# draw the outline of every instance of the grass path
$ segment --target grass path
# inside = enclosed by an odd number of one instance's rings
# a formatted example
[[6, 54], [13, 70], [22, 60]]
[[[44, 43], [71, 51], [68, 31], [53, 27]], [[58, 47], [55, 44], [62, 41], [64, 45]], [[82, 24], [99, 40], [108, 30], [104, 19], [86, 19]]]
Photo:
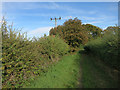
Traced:
[[96, 57], [94, 56], [88, 55], [84, 53], [81, 52], [74, 55], [71, 55], [65, 56], [55, 65], [50, 68], [49, 68], [48, 72], [44, 73], [39, 77], [35, 80], [31, 82], [29, 86], [25, 86], [28, 88], [117, 88], [118, 82], [118, 72], [113, 69], [112, 69], [108, 67]]
[[77, 55], [70, 55], [68, 56], [64, 56], [56, 65], [51, 67], [48, 71], [48, 72], [45, 73], [39, 77], [35, 80], [31, 82], [29, 86], [27, 86], [25, 87], [32, 88], [74, 88], [79, 86], [80, 84], [78, 78], [80, 77], [79, 70], [79, 62], [78, 64], [76, 60], [78, 60], [77, 57]]
[[84, 88], [117, 88], [118, 86], [118, 71], [115, 70], [111, 68], [106, 65], [100, 60], [99, 61], [98, 57], [88, 54], [89, 55], [80, 53], [79, 55], [80, 57], [80, 63], [82, 70], [82, 83]]

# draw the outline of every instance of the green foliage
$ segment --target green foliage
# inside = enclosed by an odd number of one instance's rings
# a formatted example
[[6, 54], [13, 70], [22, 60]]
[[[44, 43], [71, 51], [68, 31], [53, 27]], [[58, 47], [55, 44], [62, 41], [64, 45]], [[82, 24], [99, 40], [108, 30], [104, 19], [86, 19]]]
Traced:
[[120, 44], [118, 40], [118, 29], [115, 29], [114, 32], [110, 30], [108, 30], [105, 34], [104, 32], [104, 36], [100, 38], [100, 37], [96, 39], [89, 42], [84, 48], [86, 51], [98, 56], [99, 57], [107, 64], [119, 70], [120, 70], [120, 61], [118, 59], [118, 52], [120, 51], [119, 46], [120, 48]]
[[57, 60], [62, 56], [68, 52], [69, 48], [67, 44], [62, 40], [57, 37], [49, 37], [45, 36], [39, 39], [33, 38], [33, 40], [28, 40], [25, 34], [23, 33], [22, 35], [20, 32], [16, 32], [12, 25], [10, 25], [8, 26], [4, 18], [4, 21], [1, 26], [2, 36], [2, 69], [2, 84], [3, 88], [7, 88], [16, 87], [16, 88], [24, 86], [22, 85], [26, 83], [27, 83], [31, 80], [29, 79], [33, 79], [46, 69], [51, 64], [57, 59]]
[[88, 34], [88, 37], [89, 41], [93, 39], [97, 39], [95, 38], [100, 37], [103, 35], [101, 33], [102, 31], [103, 30], [98, 27], [90, 24], [83, 24], [82, 26], [84, 27]]
[[103, 32], [103, 34], [109, 34], [110, 33], [116, 34], [120, 35], [118, 34], [119, 30], [119, 26], [110, 26], [106, 28]]
[[54, 59], [52, 58], [56, 59], [59, 58], [59, 57], [64, 55], [67, 54], [67, 53], [69, 49], [69, 47], [63, 40], [56, 36], [57, 37], [49, 36], [47, 37], [43, 37], [38, 40], [39, 43], [41, 48], [41, 53], [44, 54], [48, 55], [48, 58], [52, 60]]
[[44, 73], [39, 77], [35, 80], [31, 81], [29, 85], [28, 85], [23, 88], [74, 88], [78, 87], [78, 82], [79, 84], [78, 78], [81, 77], [79, 73], [79, 65], [78, 61], [80, 61], [75, 59], [77, 59], [77, 55], [66, 55], [68, 56], [63, 56], [61, 59], [56, 65], [49, 68], [48, 72]]
[[67, 44], [70, 45], [71, 48], [75, 50], [75, 48], [78, 48], [80, 44], [84, 44], [87, 43], [88, 40], [87, 33], [84, 29], [84, 26], [83, 28], [82, 24], [81, 20], [80, 20], [76, 18], [74, 20], [70, 19], [68, 21], [64, 22], [64, 24], [60, 26], [59, 26], [56, 28], [52, 28], [50, 31], [50, 35], [57, 35], [57, 34], [63, 39], [64, 39]]
[[78, 50], [78, 49], [80, 45], [85, 45], [88, 41], [98, 38], [96, 37], [101, 37], [102, 35], [102, 29], [96, 26], [89, 24], [82, 24], [81, 20], [80, 20], [76, 18], [75, 19], [71, 20], [73, 19], [70, 19], [67, 21], [62, 24], [64, 25], [58, 25], [60, 26], [51, 29], [50, 31], [50, 35], [58, 35], [63, 39], [64, 39], [67, 44], [71, 47], [71, 50], [72, 52]]

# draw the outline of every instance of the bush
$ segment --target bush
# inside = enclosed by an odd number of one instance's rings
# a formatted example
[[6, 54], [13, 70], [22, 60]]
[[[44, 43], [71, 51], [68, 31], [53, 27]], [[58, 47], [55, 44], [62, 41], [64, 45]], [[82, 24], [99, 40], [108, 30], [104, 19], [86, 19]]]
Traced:
[[66, 55], [69, 49], [68, 45], [62, 40], [60, 38], [56, 37], [49, 36], [47, 37], [43, 37], [38, 39], [34, 38], [33, 40], [28, 40], [26, 36], [25, 38], [25, 34], [21, 34], [20, 32], [15, 32], [17, 31], [13, 30], [12, 25], [11, 26], [7, 26], [7, 24], [4, 20], [4, 24], [3, 22], [1, 28], [2, 34], [2, 40], [3, 38], [2, 46], [2, 84], [3, 88], [7, 88], [16, 87], [16, 88], [21, 87], [26, 83], [29, 83], [30, 80], [35, 78], [36, 76], [40, 75], [40, 73], [44, 70], [57, 59], [58, 60], [61, 56]]
[[104, 35], [104, 36], [100, 38], [100, 37], [87, 43], [87, 46], [86, 44], [84, 48], [87, 52], [91, 53], [96, 56], [100, 57], [101, 59], [102, 60], [107, 64], [119, 70], [120, 70], [120, 66], [118, 65], [120, 65], [120, 61], [118, 59], [118, 51], [120, 51], [119, 46], [120, 46], [118, 42], [118, 30], [116, 30], [113, 34], [113, 31], [107, 31]]
[[[14, 31], [9, 32], [11, 33], [8, 32], [8, 34], [7, 38], [4, 38], [4, 33], [3, 35], [2, 56], [2, 80], [3, 88], [14, 87], [21, 87], [23, 84], [24, 83], [28, 80], [29, 80], [32, 75], [33, 77], [39, 73], [41, 69], [41, 60], [43, 60], [39, 57], [37, 57], [41, 54], [37, 52], [38, 47], [35, 47], [34, 43], [30, 41], [26, 40], [25, 39], [25, 38], [20, 35], [18, 36], [14, 33], [13, 35], [12, 32]], [[12, 34], [12, 36], [16, 36], [14, 37], [10, 37], [10, 34]]]
[[71, 48], [70, 52], [75, 52], [80, 45], [82, 44], [83, 45], [87, 43], [88, 41], [88, 37], [87, 33], [88, 33], [82, 25], [82, 24], [81, 20], [80, 20], [76, 18], [72, 19], [74, 20], [70, 19], [65, 22], [64, 23], [64, 24], [59, 26], [55, 28], [52, 28], [50, 31], [50, 35], [59, 35], [62, 39], [66, 40], [65, 41]]
[[52, 60], [55, 59], [56, 59], [68, 53], [69, 47], [63, 40], [58, 37], [49, 36], [47, 37], [43, 37], [38, 40], [39, 43], [41, 48], [41, 53], [43, 54], [47, 54], [48, 58]]

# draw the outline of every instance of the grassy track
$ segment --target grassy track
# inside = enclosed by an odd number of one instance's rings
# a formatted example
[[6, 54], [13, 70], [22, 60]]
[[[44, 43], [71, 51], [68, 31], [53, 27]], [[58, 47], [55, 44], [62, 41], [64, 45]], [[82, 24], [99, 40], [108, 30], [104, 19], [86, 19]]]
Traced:
[[80, 61], [82, 69], [82, 83], [84, 88], [117, 88], [118, 86], [117, 87], [118, 83], [118, 71], [115, 70], [109, 67], [108, 67], [102, 62], [97, 57], [85, 54], [81, 54], [80, 52]]
[[54, 66], [49, 69], [48, 72], [47, 72], [39, 77], [35, 80], [31, 82], [29, 86], [25, 86], [27, 87], [30, 88], [72, 88], [77, 87], [78, 83], [79, 85], [78, 78], [80, 77], [79, 72], [79, 63], [76, 63], [76, 61], [77, 55], [71, 55], [67, 56], [64, 56], [61, 61], [60, 61]]
[[93, 57], [93, 56], [81, 53], [78, 54], [65, 56], [55, 65], [51, 67], [48, 71], [49, 72], [44, 73], [39, 77], [35, 80], [31, 82], [29, 86], [25, 86], [28, 88], [77, 88], [81, 87], [86, 88], [116, 88], [118, 84], [118, 71], [115, 70], [108, 67], [96, 57]]

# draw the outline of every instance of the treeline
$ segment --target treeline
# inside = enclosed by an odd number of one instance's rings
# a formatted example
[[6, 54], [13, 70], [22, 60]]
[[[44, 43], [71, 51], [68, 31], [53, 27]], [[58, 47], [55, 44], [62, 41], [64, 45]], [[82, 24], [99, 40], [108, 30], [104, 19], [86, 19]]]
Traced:
[[82, 24], [81, 20], [80, 20], [76, 18], [75, 19], [71, 20], [73, 19], [70, 19], [63, 23], [63, 25], [58, 25], [60, 26], [51, 29], [50, 32], [50, 36], [53, 35], [57, 35], [61, 38], [65, 40], [64, 41], [71, 47], [71, 52], [73, 52], [77, 50], [78, 50], [78, 49], [80, 45], [85, 45], [88, 41], [98, 38], [96, 37], [101, 37], [102, 35], [102, 29], [96, 26], [89, 24]]
[[120, 42], [118, 41], [119, 37], [118, 30], [119, 32], [120, 27], [116, 26], [110, 26], [103, 30], [100, 28], [96, 26], [89, 24], [82, 24], [81, 20], [80, 20], [76, 18], [72, 20], [72, 19], [67, 20], [63, 25], [58, 25], [60, 26], [51, 29], [50, 32], [50, 36], [55, 35], [59, 35], [70, 47], [72, 52], [80, 50], [79, 46], [80, 47], [82, 45], [86, 51], [92, 54], [94, 55], [92, 56], [97, 56], [107, 64], [112, 67], [117, 68], [115, 69], [120, 70], [120, 61], [117, 59], [119, 59], [118, 54], [120, 51], [119, 46], [120, 48]]
[[56, 62], [64, 55], [68, 53], [69, 49], [69, 47], [63, 40], [58, 37], [46, 36], [39, 38], [33, 38], [32, 40], [28, 40], [25, 34], [23, 33], [18, 32], [14, 29], [12, 25], [7, 25], [7, 23], [5, 19], [3, 17], [3, 22], [0, 29], [2, 32], [2, 68], [1, 66], [2, 72], [2, 87], [5, 88], [16, 88], [21, 87], [26, 84], [27, 84], [33, 79], [37, 76], [41, 76], [41, 72], [45, 72], [49, 66]]

